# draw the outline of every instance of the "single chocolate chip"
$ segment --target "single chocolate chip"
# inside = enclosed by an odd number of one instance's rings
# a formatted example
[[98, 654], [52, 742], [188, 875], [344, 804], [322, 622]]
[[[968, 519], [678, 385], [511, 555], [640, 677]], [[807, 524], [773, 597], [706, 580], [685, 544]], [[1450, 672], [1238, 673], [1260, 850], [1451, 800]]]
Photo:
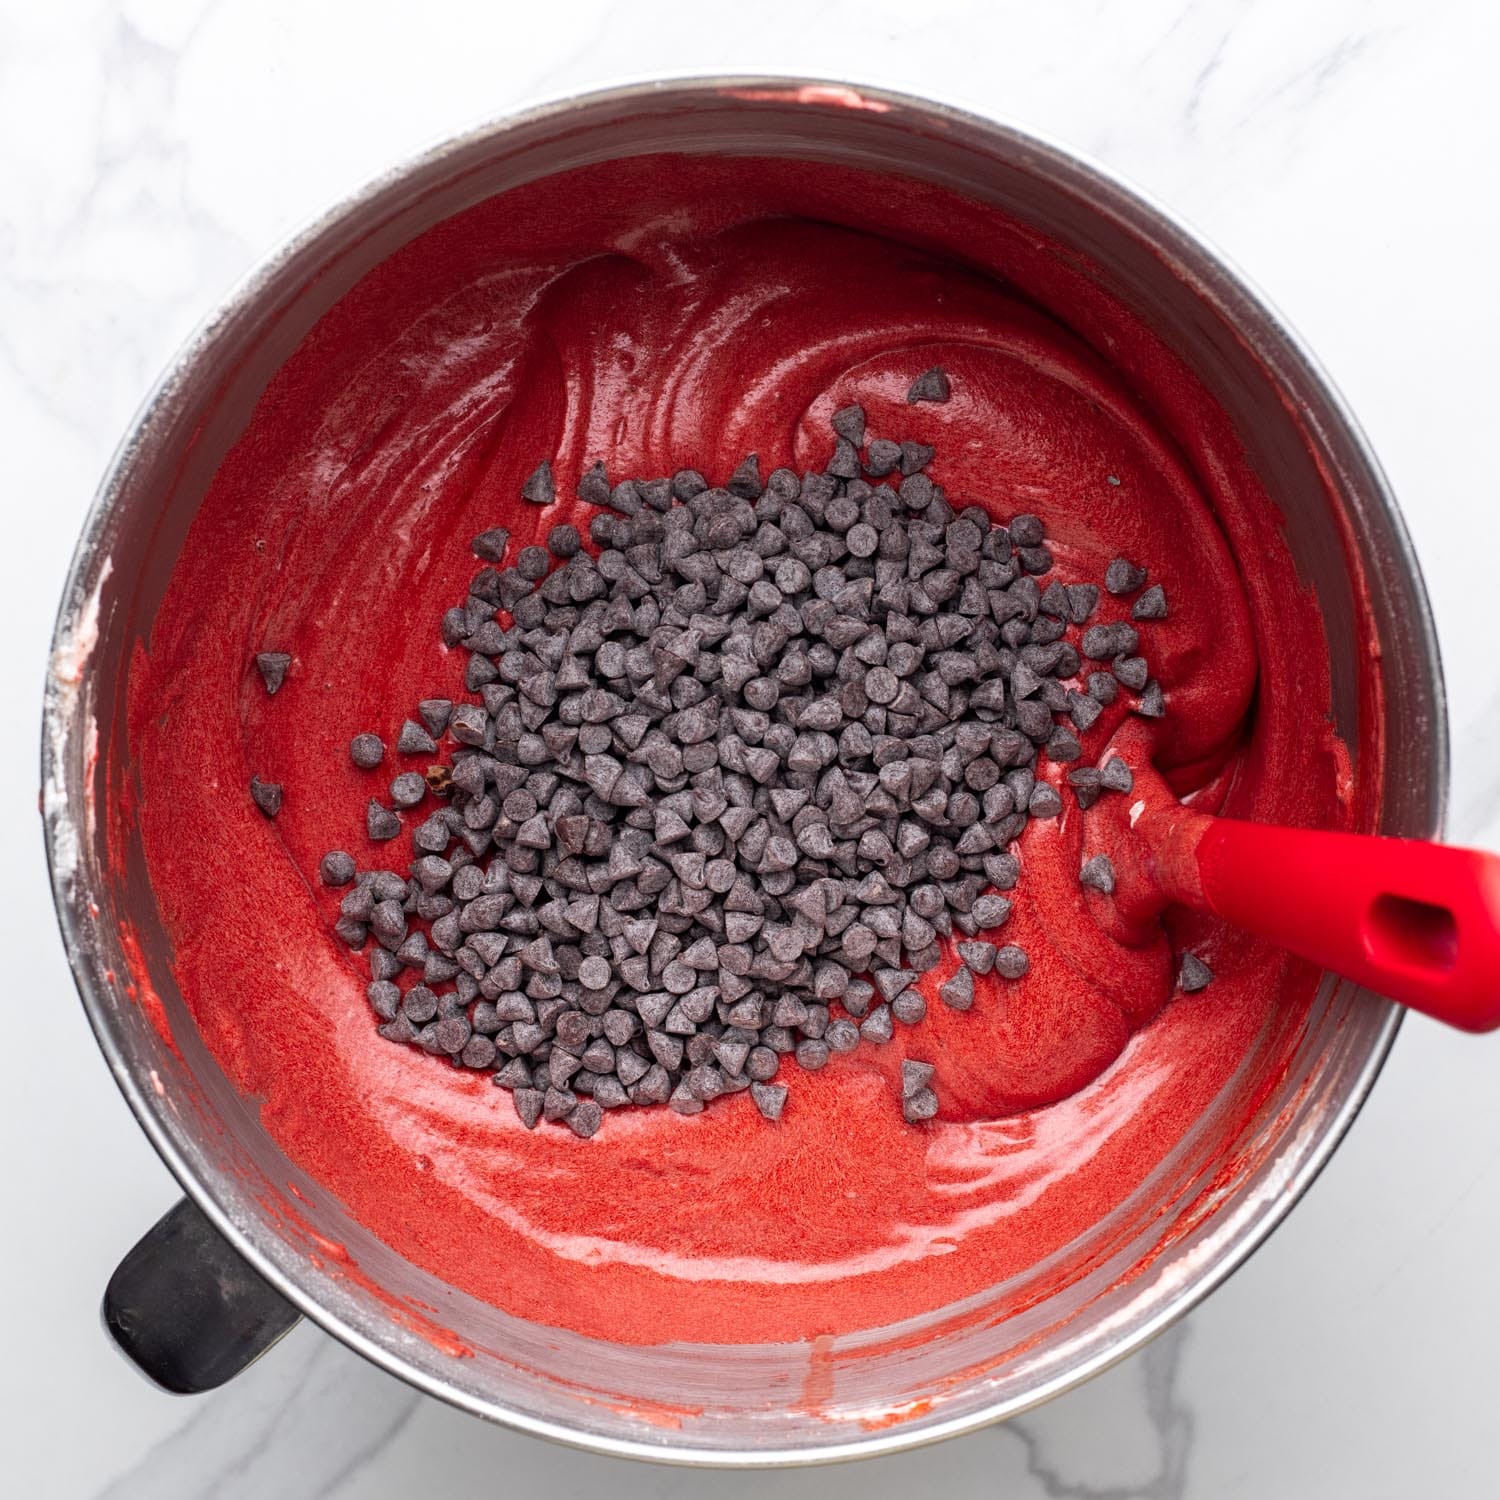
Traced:
[[550, 462], [544, 459], [522, 485], [520, 493], [522, 499], [537, 505], [551, 505], [555, 500], [556, 496], [554, 480]]
[[1145, 688], [1149, 677], [1149, 670], [1145, 659], [1139, 656], [1119, 655], [1112, 661], [1112, 672], [1116, 679], [1124, 686], [1138, 692]]
[[1139, 621], [1153, 621], [1168, 618], [1168, 607], [1165, 592], [1159, 583], [1145, 590], [1137, 599], [1132, 608], [1132, 618]]
[[522, 578], [533, 583], [546, 577], [550, 569], [550, 560], [548, 551], [544, 547], [532, 545], [522, 549], [516, 559], [514, 566]]
[[889, 1005], [892, 1017], [906, 1025], [915, 1025], [926, 1016], [926, 1000], [917, 990], [908, 988], [896, 996]]
[[255, 654], [255, 664], [263, 680], [266, 691], [269, 696], [274, 696], [285, 681], [292, 659], [291, 654], [275, 651], [266, 651]]
[[937, 1114], [939, 1106], [936, 1095], [932, 1089], [924, 1087], [902, 1101], [902, 1111], [904, 1119], [909, 1123], [919, 1123], [933, 1118]]
[[544, 1109], [545, 1097], [543, 1091], [533, 1088], [516, 1088], [512, 1094], [513, 1105], [525, 1128], [534, 1129], [541, 1117]]
[[482, 532], [474, 538], [471, 545], [473, 552], [483, 560], [494, 563], [501, 563], [511, 535], [506, 528], [496, 527]]
[[350, 756], [354, 764], [361, 769], [369, 770], [379, 766], [385, 756], [385, 747], [383, 741], [375, 733], [365, 732], [354, 736], [350, 743]]
[[587, 1139], [596, 1134], [602, 1122], [603, 1111], [597, 1098], [582, 1100], [566, 1115], [567, 1125], [580, 1138]]
[[1107, 706], [1115, 702], [1118, 695], [1118, 682], [1113, 673], [1097, 671], [1088, 674], [1087, 683], [1089, 695], [1102, 706]]
[[1112, 756], [1099, 770], [1099, 784], [1102, 788], [1121, 793], [1129, 793], [1133, 788], [1133, 774], [1125, 761], [1117, 756]]
[[866, 473], [872, 477], [883, 477], [890, 474], [900, 465], [902, 458], [902, 449], [900, 444], [887, 439], [874, 439], [868, 445], [864, 466]]
[[966, 1011], [972, 1007], [974, 1001], [973, 974], [965, 967], [960, 967], [939, 988], [939, 998], [953, 1010]]
[[386, 808], [377, 800], [372, 797], [367, 806], [366, 825], [369, 838], [376, 841], [388, 841], [398, 836], [402, 827], [399, 817], [392, 811]]
[[262, 781], [257, 777], [252, 777], [249, 788], [251, 797], [257, 807], [268, 818], [275, 818], [282, 808], [284, 797], [284, 787], [280, 784]]
[[1030, 513], [1024, 513], [1012, 518], [1008, 528], [1011, 541], [1019, 548], [1035, 547], [1041, 545], [1045, 536], [1044, 526], [1039, 517]]
[[1034, 788], [1028, 801], [1027, 810], [1031, 817], [1047, 819], [1056, 817], [1063, 811], [1061, 798], [1055, 787], [1045, 782], [1038, 782]]
[[1208, 965], [1194, 954], [1187, 952], [1182, 954], [1178, 982], [1180, 990], [1184, 993], [1194, 993], [1203, 989], [1211, 982], [1214, 976]]
[[934, 367], [916, 378], [908, 390], [906, 399], [909, 405], [921, 402], [944, 403], [950, 399], [951, 383], [946, 373], [939, 368]]
[[854, 1021], [843, 1017], [830, 1022], [824, 1036], [823, 1040], [831, 1051], [841, 1053], [853, 1051], [858, 1045], [860, 1038], [859, 1028]]
[[390, 787], [390, 795], [393, 802], [398, 808], [411, 808], [420, 803], [428, 790], [426, 781], [422, 774], [415, 772], [404, 772], [394, 778]]
[[445, 698], [428, 698], [420, 701], [418, 705], [419, 715], [430, 734], [435, 737], [441, 736], [446, 730], [453, 707], [452, 701]]
[[1153, 679], [1147, 683], [1136, 710], [1139, 715], [1150, 718], [1162, 718], [1166, 712], [1164, 694], [1159, 682]]
[[799, 1043], [795, 1050], [796, 1061], [805, 1069], [815, 1071], [825, 1066], [829, 1057], [830, 1049], [824, 1040], [808, 1038]]
[[1092, 584], [1072, 584], [1067, 586], [1069, 604], [1068, 617], [1071, 623], [1081, 625], [1090, 617], [1097, 605], [1100, 595], [1099, 586]]
[[578, 967], [578, 982], [589, 989], [602, 990], [608, 985], [611, 977], [611, 970], [608, 960], [597, 955], [584, 958]]
[[831, 426], [836, 435], [857, 448], [863, 446], [865, 440], [866, 414], [862, 406], [855, 404], [851, 404], [836, 411], [831, 419]]
[[1113, 894], [1115, 887], [1115, 875], [1113, 863], [1107, 855], [1098, 854], [1085, 861], [1080, 870], [1079, 880], [1082, 885], [1108, 895]]
[[1147, 576], [1147, 570], [1121, 557], [1117, 557], [1107, 565], [1105, 577], [1105, 588], [1111, 595], [1120, 596], [1133, 592], [1143, 585]]
[[320, 862], [320, 879], [325, 886], [340, 887], [347, 885], [354, 880], [356, 871], [355, 860], [346, 852], [337, 850], [326, 853]]
[[603, 462], [598, 460], [584, 474], [579, 481], [576, 492], [579, 499], [588, 504], [598, 506], [608, 505], [610, 499], [611, 487]]
[[995, 956], [994, 967], [996, 972], [1006, 979], [1015, 980], [1026, 974], [1030, 966], [1028, 957], [1023, 949], [1015, 945], [1007, 945], [998, 949]]
[[977, 974], [983, 975], [991, 972], [995, 967], [997, 952], [996, 945], [978, 939], [961, 941], [956, 944], [957, 952], [967, 968]]
[[752, 1082], [750, 1092], [753, 1103], [762, 1116], [772, 1122], [778, 1121], [784, 1112], [788, 1091], [787, 1086], [761, 1082]]
[[841, 437], [836, 443], [834, 453], [829, 461], [826, 472], [838, 478], [851, 480], [858, 477], [861, 465], [857, 448], [849, 441]]
[[488, 726], [488, 716], [484, 710], [474, 705], [465, 704], [455, 708], [450, 721], [449, 729], [454, 738], [463, 744], [476, 747], [483, 747]]
[[437, 748], [435, 740], [422, 725], [408, 718], [404, 723], [398, 737], [397, 748], [400, 755], [434, 754]]
[[565, 523], [552, 527], [547, 538], [547, 549], [558, 559], [567, 559], [575, 556], [582, 550], [582, 540], [578, 529], [570, 524]]
[[748, 500], [758, 499], [763, 492], [763, 486], [760, 477], [757, 454], [751, 452], [742, 460], [725, 486], [731, 495]]
[[995, 893], [986, 893], [974, 899], [970, 913], [978, 930], [989, 930], [1003, 925], [1008, 919], [1012, 910], [1012, 901]]

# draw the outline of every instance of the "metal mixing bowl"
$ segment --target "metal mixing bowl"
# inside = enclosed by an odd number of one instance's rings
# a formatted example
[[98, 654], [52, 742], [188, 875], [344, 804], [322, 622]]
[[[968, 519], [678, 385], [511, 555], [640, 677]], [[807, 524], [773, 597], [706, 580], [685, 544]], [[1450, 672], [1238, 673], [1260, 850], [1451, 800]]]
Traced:
[[[1330, 1155], [1372, 1084], [1399, 1024], [1394, 1006], [1327, 976], [1283, 1077], [1226, 1153], [1213, 1111], [1139, 1191], [1069, 1255], [1090, 1269], [1060, 1287], [1044, 1286], [1045, 1267], [903, 1327], [846, 1335], [821, 1351], [828, 1382], [816, 1409], [798, 1400], [814, 1356], [808, 1345], [623, 1347], [523, 1322], [467, 1297], [382, 1246], [283, 1154], [204, 1048], [177, 991], [139, 845], [128, 840], [123, 865], [106, 858], [103, 831], [120, 787], [100, 744], [125, 743], [125, 686], [201, 497], [272, 375], [334, 301], [385, 257], [444, 218], [530, 178], [613, 157], [660, 150], [780, 156], [922, 178], [998, 208], [1090, 261], [1103, 285], [1166, 340], [1228, 412], [1265, 487], [1282, 511], [1290, 552], [1321, 604], [1332, 662], [1333, 717], [1351, 747], [1362, 742], [1360, 717], [1378, 713], [1385, 774], [1355, 765], [1361, 821], [1368, 830], [1427, 837], [1439, 833], [1447, 770], [1440, 666], [1420, 576], [1394, 502], [1352, 417], [1285, 323], [1187, 228], [1100, 169], [1018, 130], [932, 103], [849, 86], [762, 79], [704, 79], [632, 86], [549, 104], [468, 132], [360, 190], [262, 264], [181, 350], [127, 433], [90, 514], [61, 606], [45, 706], [44, 811], [56, 901], [67, 951], [100, 1045], [132, 1109], [191, 1199], [142, 1242], [112, 1283], [106, 1309], [117, 1337], [162, 1382], [201, 1389], [241, 1367], [301, 1313], [411, 1384], [487, 1418], [604, 1452], [710, 1464], [777, 1464], [881, 1454], [970, 1429], [1043, 1401], [1136, 1350], [1220, 1283], [1272, 1230]], [[177, 1048], [165, 1045], [141, 1001], [144, 987], [160, 996]], [[123, 952], [122, 929], [138, 935], [140, 954]]]

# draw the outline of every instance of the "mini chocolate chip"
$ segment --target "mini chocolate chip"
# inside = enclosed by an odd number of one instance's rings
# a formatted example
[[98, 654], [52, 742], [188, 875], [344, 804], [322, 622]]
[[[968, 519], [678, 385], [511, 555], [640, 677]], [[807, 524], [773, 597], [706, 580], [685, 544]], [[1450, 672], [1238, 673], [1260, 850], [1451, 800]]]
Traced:
[[527, 1130], [535, 1128], [544, 1110], [545, 1096], [543, 1092], [535, 1088], [516, 1088], [511, 1095], [516, 1112]]
[[797, 1044], [795, 1051], [796, 1061], [804, 1068], [811, 1071], [819, 1070], [826, 1065], [831, 1051], [824, 1040], [808, 1038]]
[[1006, 979], [1013, 980], [1021, 978], [1030, 969], [1029, 958], [1023, 949], [1015, 945], [1007, 945], [998, 949], [995, 956], [994, 967], [996, 972]]
[[1062, 812], [1062, 800], [1055, 787], [1045, 782], [1039, 782], [1034, 788], [1028, 801], [1027, 811], [1032, 817], [1045, 819], [1057, 817]]
[[857, 448], [863, 446], [865, 440], [866, 414], [862, 406], [855, 404], [851, 404], [836, 411], [831, 418], [831, 426], [836, 435]]
[[249, 787], [251, 797], [257, 807], [267, 818], [274, 819], [279, 813], [283, 805], [284, 789], [281, 784], [263, 781], [256, 777], [252, 777]]
[[474, 538], [471, 545], [473, 552], [483, 560], [492, 563], [501, 563], [509, 541], [510, 533], [506, 528], [496, 527], [482, 532]]
[[548, 551], [544, 547], [532, 545], [522, 549], [515, 560], [515, 568], [522, 578], [533, 583], [546, 577], [550, 569], [550, 560]]
[[772, 1122], [778, 1121], [784, 1112], [788, 1091], [787, 1086], [761, 1082], [752, 1082], [750, 1092], [753, 1103], [762, 1116]]
[[1024, 513], [1013, 517], [1008, 528], [1011, 541], [1019, 548], [1035, 547], [1041, 545], [1046, 534], [1040, 517], [1030, 513]]
[[255, 654], [255, 664], [262, 678], [268, 696], [274, 696], [285, 681], [292, 659], [291, 654], [275, 651], [266, 651]]
[[393, 779], [390, 788], [390, 795], [393, 802], [398, 808], [411, 808], [421, 802], [428, 789], [426, 781], [421, 773], [413, 772], [403, 772]]
[[419, 723], [408, 718], [404, 722], [398, 737], [397, 748], [398, 752], [404, 755], [427, 754], [435, 753], [437, 746], [431, 734]]
[[580, 479], [576, 489], [577, 497], [587, 504], [598, 506], [608, 505], [610, 499], [611, 487], [603, 462], [597, 460], [584, 474]]
[[939, 998], [953, 1010], [966, 1011], [972, 1007], [974, 1000], [973, 976], [970, 970], [965, 967], [960, 967], [938, 989]]
[[565, 523], [552, 527], [547, 538], [547, 549], [558, 559], [567, 559], [575, 556], [582, 550], [582, 540], [578, 529], [570, 524]]
[[1105, 588], [1111, 595], [1120, 596], [1133, 592], [1143, 585], [1147, 576], [1147, 570], [1121, 557], [1117, 557], [1108, 564], [1105, 576]]
[[956, 945], [959, 956], [967, 967], [975, 973], [982, 975], [990, 973], [995, 967], [997, 952], [996, 946], [986, 941], [976, 940], [959, 941]]
[[1113, 894], [1115, 887], [1115, 873], [1113, 863], [1107, 855], [1098, 854], [1085, 861], [1080, 870], [1079, 880], [1082, 885], [1108, 895]]
[[750, 453], [742, 460], [725, 486], [731, 495], [748, 500], [758, 499], [763, 491], [759, 470], [757, 453]]
[[1149, 718], [1160, 718], [1165, 715], [1166, 709], [1163, 691], [1159, 682], [1153, 679], [1147, 683], [1136, 710], [1139, 715]]
[[1168, 618], [1168, 607], [1164, 588], [1158, 583], [1145, 590], [1137, 599], [1132, 608], [1132, 618], [1139, 621], [1153, 621]]
[[350, 743], [350, 755], [353, 762], [359, 769], [370, 770], [379, 766], [385, 756], [385, 744], [375, 733], [363, 732], [354, 736]]
[[887, 439], [875, 439], [869, 443], [864, 464], [865, 472], [872, 477], [883, 477], [890, 474], [900, 465], [902, 457], [902, 445]]
[[1117, 756], [1112, 756], [1099, 770], [1099, 783], [1102, 788], [1121, 793], [1130, 793], [1134, 787], [1133, 774], [1125, 761]]
[[909, 1123], [919, 1123], [933, 1118], [937, 1114], [939, 1106], [936, 1094], [929, 1088], [923, 1088], [902, 1100], [902, 1111], [904, 1119]]
[[1214, 976], [1208, 965], [1195, 955], [1189, 952], [1183, 952], [1181, 959], [1178, 981], [1180, 990], [1185, 994], [1194, 993], [1203, 989], [1211, 982]]
[[330, 887], [341, 887], [347, 885], [354, 880], [356, 871], [355, 860], [345, 851], [337, 850], [326, 853], [320, 862], [319, 872], [322, 883]]
[[1112, 672], [1119, 683], [1137, 692], [1145, 688], [1149, 677], [1149, 670], [1145, 659], [1138, 656], [1120, 655], [1115, 657], [1112, 663]]
[[418, 705], [419, 715], [430, 734], [435, 737], [441, 736], [446, 730], [453, 707], [452, 701], [446, 698], [428, 698], [420, 701]]
[[890, 1003], [890, 1012], [895, 1019], [906, 1025], [915, 1025], [926, 1016], [926, 1001], [919, 991], [909, 988], [896, 996]]
[[942, 369], [934, 367], [917, 377], [907, 391], [907, 403], [913, 405], [920, 402], [945, 403], [951, 398], [951, 384], [948, 376]]
[[975, 898], [970, 913], [978, 929], [987, 930], [1002, 926], [1008, 919], [1012, 910], [1012, 901], [995, 893], [988, 893]]
[[366, 825], [369, 838], [376, 841], [387, 841], [398, 836], [402, 826], [399, 817], [392, 811], [386, 808], [377, 800], [372, 797], [367, 806]]
[[522, 499], [537, 505], [551, 505], [555, 500], [556, 496], [554, 479], [550, 462], [544, 459], [521, 486], [520, 494]]

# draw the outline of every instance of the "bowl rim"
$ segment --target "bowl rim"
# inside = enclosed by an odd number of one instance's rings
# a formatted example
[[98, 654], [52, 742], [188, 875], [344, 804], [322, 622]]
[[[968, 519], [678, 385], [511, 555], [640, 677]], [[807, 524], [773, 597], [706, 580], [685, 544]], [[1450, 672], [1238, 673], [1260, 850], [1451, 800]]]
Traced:
[[1385, 1007], [1381, 1025], [1345, 1097], [1325, 1114], [1319, 1134], [1274, 1202], [1111, 1346], [1031, 1390], [922, 1427], [901, 1423], [845, 1441], [779, 1449], [717, 1448], [604, 1435], [516, 1410], [452, 1386], [327, 1307], [248, 1235], [199, 1178], [178, 1139], [189, 1133], [122, 1055], [83, 936], [70, 843], [76, 839], [67, 805], [70, 771], [67, 742], [74, 686], [56, 666], [75, 647], [73, 629], [114, 503], [132, 464], [137, 437], [168, 409], [202, 350], [293, 261], [346, 220], [419, 174], [518, 131], [565, 118], [581, 107], [677, 97], [752, 95], [813, 108], [862, 108], [958, 126], [1004, 144], [1040, 171], [1061, 180], [1085, 180], [1110, 206], [1150, 225], [1153, 247], [1179, 264], [1184, 253], [1200, 264], [1194, 286], [1233, 326], [1252, 316], [1277, 340], [1278, 354], [1318, 391], [1364, 470], [1390, 528], [1395, 558], [1412, 582], [1412, 635], [1426, 666], [1433, 705], [1431, 774], [1424, 811], [1430, 837], [1445, 826], [1449, 775], [1449, 733], [1442, 666], [1428, 594], [1407, 528], [1386, 476], [1346, 400], [1306, 344], [1268, 298], [1210, 239], [1114, 169], [1050, 136], [989, 113], [874, 83], [792, 74], [709, 74], [685, 71], [637, 75], [606, 87], [557, 94], [483, 119], [401, 159], [345, 194], [264, 252], [178, 346], [134, 413], [99, 482], [70, 565], [51, 641], [42, 726], [42, 803], [47, 861], [61, 936], [85, 1012], [118, 1087], [145, 1134], [184, 1191], [239, 1254], [308, 1319], [378, 1366], [427, 1394], [502, 1426], [598, 1454], [706, 1468], [785, 1468], [895, 1454], [976, 1430], [1036, 1407], [1121, 1362], [1173, 1325], [1249, 1259], [1317, 1178], [1352, 1125], [1384, 1065], [1405, 1013], [1391, 1001], [1365, 994], [1361, 1003]]

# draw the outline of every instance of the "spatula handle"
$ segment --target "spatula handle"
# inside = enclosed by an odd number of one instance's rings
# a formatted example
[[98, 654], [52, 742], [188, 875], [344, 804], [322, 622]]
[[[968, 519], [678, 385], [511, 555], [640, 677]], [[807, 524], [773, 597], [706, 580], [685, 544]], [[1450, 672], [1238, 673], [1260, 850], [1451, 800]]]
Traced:
[[1215, 818], [1204, 831], [1195, 851], [1205, 905], [1215, 914], [1388, 997], [1464, 1030], [1481, 1033], [1500, 1026], [1500, 859], [1489, 853], [1410, 840], [1302, 830]]

